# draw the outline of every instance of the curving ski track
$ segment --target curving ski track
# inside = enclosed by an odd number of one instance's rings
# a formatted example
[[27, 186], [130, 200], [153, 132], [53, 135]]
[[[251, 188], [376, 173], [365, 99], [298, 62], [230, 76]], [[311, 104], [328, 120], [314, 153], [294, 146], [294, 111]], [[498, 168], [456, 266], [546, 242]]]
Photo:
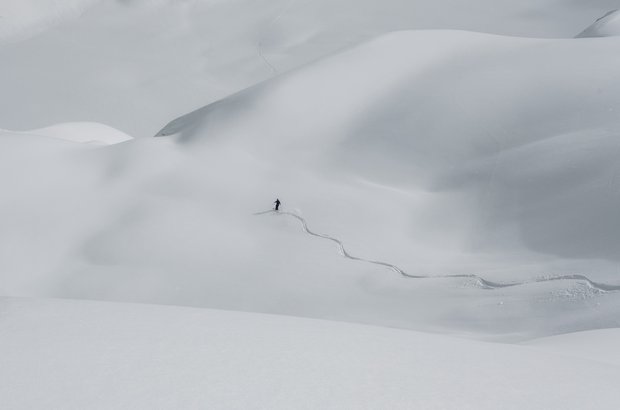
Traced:
[[342, 242], [338, 239], [328, 235], [314, 232], [310, 230], [306, 221], [303, 217], [291, 212], [283, 211], [268, 210], [256, 213], [254, 215], [272, 214], [289, 216], [297, 219], [300, 223], [304, 232], [310, 235], [328, 240], [333, 242], [338, 246], [339, 252], [343, 257], [353, 260], [369, 263], [386, 267], [404, 277], [418, 279], [443, 278], [466, 278], [474, 280], [482, 289], [495, 289], [512, 287], [535, 283], [569, 280], [575, 280], [582, 281], [592, 288], [602, 292], [609, 292], [620, 291], [620, 285], [607, 284], [593, 281], [586, 276], [578, 274], [553, 276], [555, 277], [534, 279], [529, 281], [502, 283], [490, 281], [474, 274], [465, 274], [443, 275], [432, 276], [428, 275], [414, 275], [406, 272], [397, 266], [389, 263], [354, 256], [347, 252]]

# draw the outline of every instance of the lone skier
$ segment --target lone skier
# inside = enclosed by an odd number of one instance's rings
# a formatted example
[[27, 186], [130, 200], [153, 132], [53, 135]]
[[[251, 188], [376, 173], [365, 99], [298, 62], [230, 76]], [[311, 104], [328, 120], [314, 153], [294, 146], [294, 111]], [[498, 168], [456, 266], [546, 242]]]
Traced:
[[279, 199], [276, 199], [275, 203], [274, 201], [275, 207], [275, 211], [279, 211], [279, 207], [281, 203]]

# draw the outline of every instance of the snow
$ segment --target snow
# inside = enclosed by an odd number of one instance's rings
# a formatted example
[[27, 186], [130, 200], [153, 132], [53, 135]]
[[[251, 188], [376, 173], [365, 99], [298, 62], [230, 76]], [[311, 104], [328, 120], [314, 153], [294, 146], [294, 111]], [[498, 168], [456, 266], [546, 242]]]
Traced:
[[9, 40], [16, 41], [35, 35], [63, 22], [77, 18], [90, 7], [100, 0], [3, 0], [0, 6], [0, 42]]
[[[393, 216], [391, 236], [400, 231], [414, 241], [401, 237], [373, 246], [371, 250], [414, 271], [420, 266], [419, 254], [404, 257], [403, 249], [432, 248], [442, 254], [436, 259], [450, 260], [450, 252], [468, 251], [463, 245], [500, 253], [504, 245], [512, 255], [516, 249], [574, 259], [597, 258], [610, 260], [609, 272], [615, 276], [618, 238], [614, 215], [619, 203], [614, 191], [618, 158], [617, 137], [620, 127], [616, 112], [619, 107], [616, 74], [620, 67], [618, 59], [609, 57], [609, 50], [620, 46], [616, 40], [594, 44], [563, 40], [528, 40], [459, 32], [426, 32], [397, 32], [243, 92], [174, 121], [160, 132], [161, 136], [176, 135], [182, 147], [193, 152], [213, 150], [213, 135], [237, 146], [250, 147], [254, 155], [286, 171], [303, 167], [318, 174], [373, 183], [362, 188], [380, 195], [380, 187], [394, 187], [414, 197], [405, 207], [418, 217], [411, 222], [417, 232], [399, 227], [404, 215], [394, 213], [401, 200], [372, 204], [369, 208], [384, 208], [380, 218], [358, 218], [367, 232], [377, 232]], [[329, 215], [322, 214], [320, 220], [331, 226], [341, 225], [348, 203], [336, 193], [332, 197]], [[288, 197], [300, 198], [305, 187], [299, 183]], [[341, 238], [352, 243], [365, 235], [361, 232]], [[438, 271], [451, 268], [432, 260]], [[405, 244], [397, 254], [390, 252], [396, 244]], [[319, 195], [313, 208], [320, 209], [323, 195]], [[575, 65], [575, 71], [562, 71], [562, 66]], [[424, 229], [430, 213], [434, 226]], [[580, 55], [586, 63], [577, 62], [574, 55]], [[593, 193], [599, 200], [588, 200]]]
[[[473, 1], [348, 0], [66, 1], [2, 1], [0, 17], [0, 114], [0, 403], [14, 408], [619, 408], [617, 330], [620, 326], [619, 226], [620, 188], [620, 37], [569, 38], [610, 7], [613, 1], [601, 0], [580, 4], [571, 0]], [[608, 34], [614, 13], [595, 24]], [[281, 213], [270, 210], [276, 197], [282, 201]]]
[[616, 36], [620, 35], [620, 10], [612, 10], [597, 20], [577, 36], [578, 38], [595, 37], [599, 37]]
[[584, 2], [569, 0], [475, 0], [466, 4], [459, 0], [256, 0], [206, 1], [181, 0], [3, 0], [0, 4], [0, 59], [11, 64], [0, 64], [0, 91], [12, 97], [0, 99], [0, 127], [18, 130], [41, 128], [58, 123], [88, 121], [104, 123], [135, 137], [150, 137], [169, 120], [259, 82], [387, 32], [406, 29], [457, 29], [534, 37], [571, 37], [617, 3], [613, 0], [591, 0]]
[[[511, 341], [618, 325], [617, 263], [619, 236], [616, 214], [618, 207], [618, 82], [618, 40], [536, 40], [453, 31], [407, 31], [388, 34], [263, 83], [176, 120], [156, 138], [136, 139], [102, 148], [26, 135], [3, 136], [0, 180], [7, 200], [0, 203], [0, 212], [12, 217], [1, 232], [0, 276], [4, 295], [88, 299], [182, 305], [282, 314], [460, 334], [468, 337]], [[305, 235], [297, 218], [285, 213], [253, 215], [269, 209], [276, 195], [283, 201], [283, 210], [304, 218], [311, 231], [339, 240], [351, 256], [384, 264], [343, 259], [333, 241]], [[492, 290], [489, 283], [522, 285]]]
[[526, 345], [548, 350], [550, 352], [557, 354], [562, 354], [572, 357], [577, 357], [609, 364], [620, 365], [620, 354], [617, 348], [620, 336], [620, 330], [616, 328], [614, 329], [603, 329], [552, 336], [528, 341]]
[[[287, 317], [186, 308], [75, 301], [18, 299], [1, 299], [0, 351], [4, 352], [0, 369], [0, 394], [4, 406], [11, 409], [50, 408], [80, 409], [93, 408], [276, 409], [374, 409], [378, 408], [475, 409], [550, 409], [615, 409], [620, 401], [617, 385], [620, 369], [619, 365], [551, 353], [536, 348], [470, 341], [409, 331]], [[595, 332], [581, 341], [587, 343], [597, 340]]]
[[130, 136], [117, 130], [103, 124], [82, 122], [83, 123], [71, 123], [57, 124], [49, 127], [21, 132], [17, 131], [0, 130], [0, 133], [9, 134], [20, 134], [34, 136], [39, 136], [56, 138], [76, 142], [100, 145], [109, 145], [127, 141], [133, 139]]

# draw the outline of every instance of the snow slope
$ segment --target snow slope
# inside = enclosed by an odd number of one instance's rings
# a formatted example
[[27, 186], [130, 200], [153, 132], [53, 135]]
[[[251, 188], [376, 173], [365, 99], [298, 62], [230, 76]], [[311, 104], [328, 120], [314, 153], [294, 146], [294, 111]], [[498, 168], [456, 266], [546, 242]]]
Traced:
[[[225, 409], [378, 409], [465, 409], [551, 409], [616, 409], [620, 403], [617, 381], [620, 376], [619, 364], [589, 360], [530, 347], [477, 342], [400, 330], [286, 317], [185, 308], [72, 301], [0, 298], [0, 395], [4, 407], [16, 410], [33, 408], [96, 409], [144, 408]], [[597, 332], [581, 339], [584, 345], [597, 340]]]
[[[587, 43], [571, 40], [528, 40], [459, 32], [399, 32], [383, 37], [329, 59], [265, 83], [173, 121], [160, 132], [160, 136], [176, 135], [181, 147], [195, 154], [223, 144], [246, 147], [257, 157], [284, 170], [303, 167], [335, 180], [363, 183], [377, 191], [395, 189], [413, 196], [416, 203], [406, 205], [411, 227], [402, 229], [418, 240], [405, 246], [411, 250], [423, 245], [448, 251], [496, 252], [521, 250], [571, 259], [598, 259], [610, 261], [610, 271], [615, 275], [620, 230], [615, 217], [619, 204], [618, 187], [619, 86], [616, 77], [620, 64], [617, 53], [620, 43], [615, 39]], [[329, 213], [323, 212], [320, 219], [330, 226], [337, 225], [349, 204], [330, 196]], [[376, 233], [390, 216], [385, 214], [380, 219], [364, 218], [364, 229]], [[401, 255], [402, 265], [420, 266], [419, 254], [407, 259]], [[301, 185], [287, 196], [299, 198], [306, 188]], [[382, 249], [391, 261], [399, 258], [387, 249]], [[429, 228], [431, 235], [419, 236], [420, 228]], [[324, 197], [318, 194], [315, 207], [319, 207]], [[399, 203], [389, 203], [389, 210], [398, 207]], [[406, 237], [396, 241], [407, 244]]]
[[[168, 136], [99, 147], [25, 135], [3, 135], [0, 141], [0, 181], [6, 201], [0, 202], [0, 213], [11, 217], [0, 232], [0, 292], [5, 295], [79, 298], [184, 305], [304, 316], [465, 335], [469, 337], [514, 340], [619, 325], [617, 260], [618, 158], [618, 58], [616, 38], [589, 40], [530, 40], [453, 31], [392, 33], [284, 75], [174, 121], [161, 132]], [[333, 240], [305, 234], [299, 219], [289, 214], [264, 213], [277, 195], [283, 202], [283, 209], [303, 218], [310, 230], [341, 241], [349, 255], [381, 264], [343, 258]], [[432, 277], [424, 279], [405, 278], [389, 264], [412, 276]], [[488, 286], [490, 282], [520, 286]]]
[[405, 29], [459, 29], [533, 37], [569, 37], [618, 3], [614, 0], [592, 0], [585, 2], [570, 0], [470, 0], [466, 4], [459, 0], [232, 0], [223, 1], [135, 0], [130, 1], [64, 0], [5, 0], [0, 3], [0, 60], [11, 64], [0, 64], [0, 89], [7, 98], [0, 99], [0, 128], [23, 130], [46, 127], [55, 123], [90, 121], [104, 123], [136, 137], [151, 136], [168, 120], [290, 69], [295, 68], [386, 32]]
[[612, 10], [597, 20], [577, 36], [582, 38], [591, 37], [599, 37], [616, 36], [620, 35], [620, 10]]

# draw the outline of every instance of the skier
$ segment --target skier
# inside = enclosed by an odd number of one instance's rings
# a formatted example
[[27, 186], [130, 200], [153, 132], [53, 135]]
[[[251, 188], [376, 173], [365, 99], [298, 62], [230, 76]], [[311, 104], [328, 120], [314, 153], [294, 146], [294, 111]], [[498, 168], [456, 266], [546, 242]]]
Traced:
[[275, 207], [275, 211], [278, 211], [279, 209], [279, 207], [281, 203], [279, 199], [276, 199], [275, 203], [274, 201]]

